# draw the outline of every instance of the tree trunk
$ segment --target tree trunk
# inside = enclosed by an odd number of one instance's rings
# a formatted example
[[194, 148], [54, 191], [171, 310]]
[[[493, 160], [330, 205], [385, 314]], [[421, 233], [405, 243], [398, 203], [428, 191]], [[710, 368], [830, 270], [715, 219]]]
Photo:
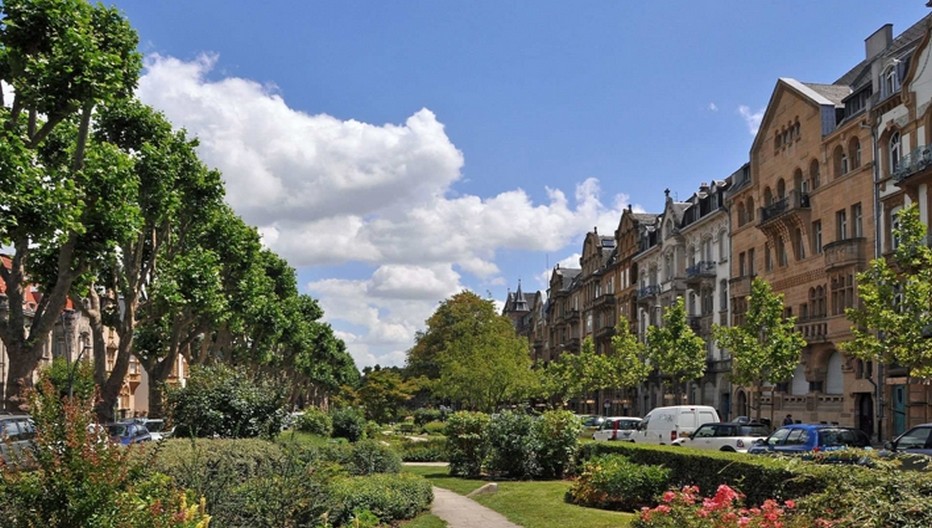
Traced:
[[164, 397], [165, 383], [179, 354], [178, 350], [174, 349], [164, 358], [160, 360], [151, 360], [144, 362], [144, 366], [147, 372], [149, 379], [148, 393], [149, 399], [149, 411], [148, 416], [161, 418], [164, 417]]

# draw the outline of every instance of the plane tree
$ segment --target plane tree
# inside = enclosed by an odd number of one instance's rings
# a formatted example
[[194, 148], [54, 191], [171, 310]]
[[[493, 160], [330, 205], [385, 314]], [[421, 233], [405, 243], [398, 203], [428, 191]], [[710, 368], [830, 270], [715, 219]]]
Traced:
[[682, 386], [685, 382], [701, 378], [705, 372], [706, 364], [705, 341], [695, 333], [689, 323], [683, 298], [679, 297], [675, 302], [664, 310], [662, 326], [650, 326], [647, 330], [647, 355], [652, 365], [657, 368], [661, 376], [669, 378], [673, 387], [673, 391], [677, 402], [681, 402]]

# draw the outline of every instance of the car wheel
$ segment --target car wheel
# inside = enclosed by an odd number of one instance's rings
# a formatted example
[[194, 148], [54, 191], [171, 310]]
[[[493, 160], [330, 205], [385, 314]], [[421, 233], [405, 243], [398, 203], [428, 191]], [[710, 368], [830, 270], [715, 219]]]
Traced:
[[737, 451], [736, 450], [730, 447], [726, 446], [721, 448], [720, 451], [725, 452], [729, 452], [733, 453]]

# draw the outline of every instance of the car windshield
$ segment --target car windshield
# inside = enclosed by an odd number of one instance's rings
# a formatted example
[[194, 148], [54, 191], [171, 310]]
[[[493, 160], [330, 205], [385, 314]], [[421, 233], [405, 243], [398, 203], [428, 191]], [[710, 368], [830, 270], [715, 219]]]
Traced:
[[145, 423], [146, 428], [151, 432], [161, 432], [164, 427], [164, 422], [160, 420], [150, 420]]
[[739, 426], [739, 436], [746, 436], [763, 437], [769, 435], [769, 431], [767, 427], [761, 424], [756, 424], [752, 425], [745, 425]]
[[620, 420], [619, 422], [618, 429], [627, 430], [632, 429], [636, 429], [641, 420]]
[[108, 432], [110, 436], [125, 436], [127, 429], [127, 425], [123, 424], [113, 424], [108, 426]]

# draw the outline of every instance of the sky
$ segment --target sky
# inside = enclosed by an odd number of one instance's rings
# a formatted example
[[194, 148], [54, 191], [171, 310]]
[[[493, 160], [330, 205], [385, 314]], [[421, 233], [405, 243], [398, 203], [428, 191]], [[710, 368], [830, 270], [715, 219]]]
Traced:
[[440, 302], [465, 288], [500, 304], [520, 280], [525, 293], [545, 289], [553, 265], [576, 267], [586, 232], [613, 233], [623, 208], [660, 212], [666, 187], [675, 198], [687, 199], [702, 182], [725, 178], [746, 162], [753, 137], [778, 77], [791, 77], [804, 82], [831, 83], [864, 58], [864, 39], [887, 22], [897, 35], [929, 12], [924, 0], [766, 1], [731, 0], [578, 2], [493, 0], [433, 1], [246, 2], [238, 0], [184, 2], [116, 1], [139, 34], [146, 65], [136, 95], [200, 139], [200, 158], [224, 174], [229, 204], [262, 234], [264, 243], [296, 267], [301, 291], [315, 297], [358, 365], [403, 365], [406, 352]]

